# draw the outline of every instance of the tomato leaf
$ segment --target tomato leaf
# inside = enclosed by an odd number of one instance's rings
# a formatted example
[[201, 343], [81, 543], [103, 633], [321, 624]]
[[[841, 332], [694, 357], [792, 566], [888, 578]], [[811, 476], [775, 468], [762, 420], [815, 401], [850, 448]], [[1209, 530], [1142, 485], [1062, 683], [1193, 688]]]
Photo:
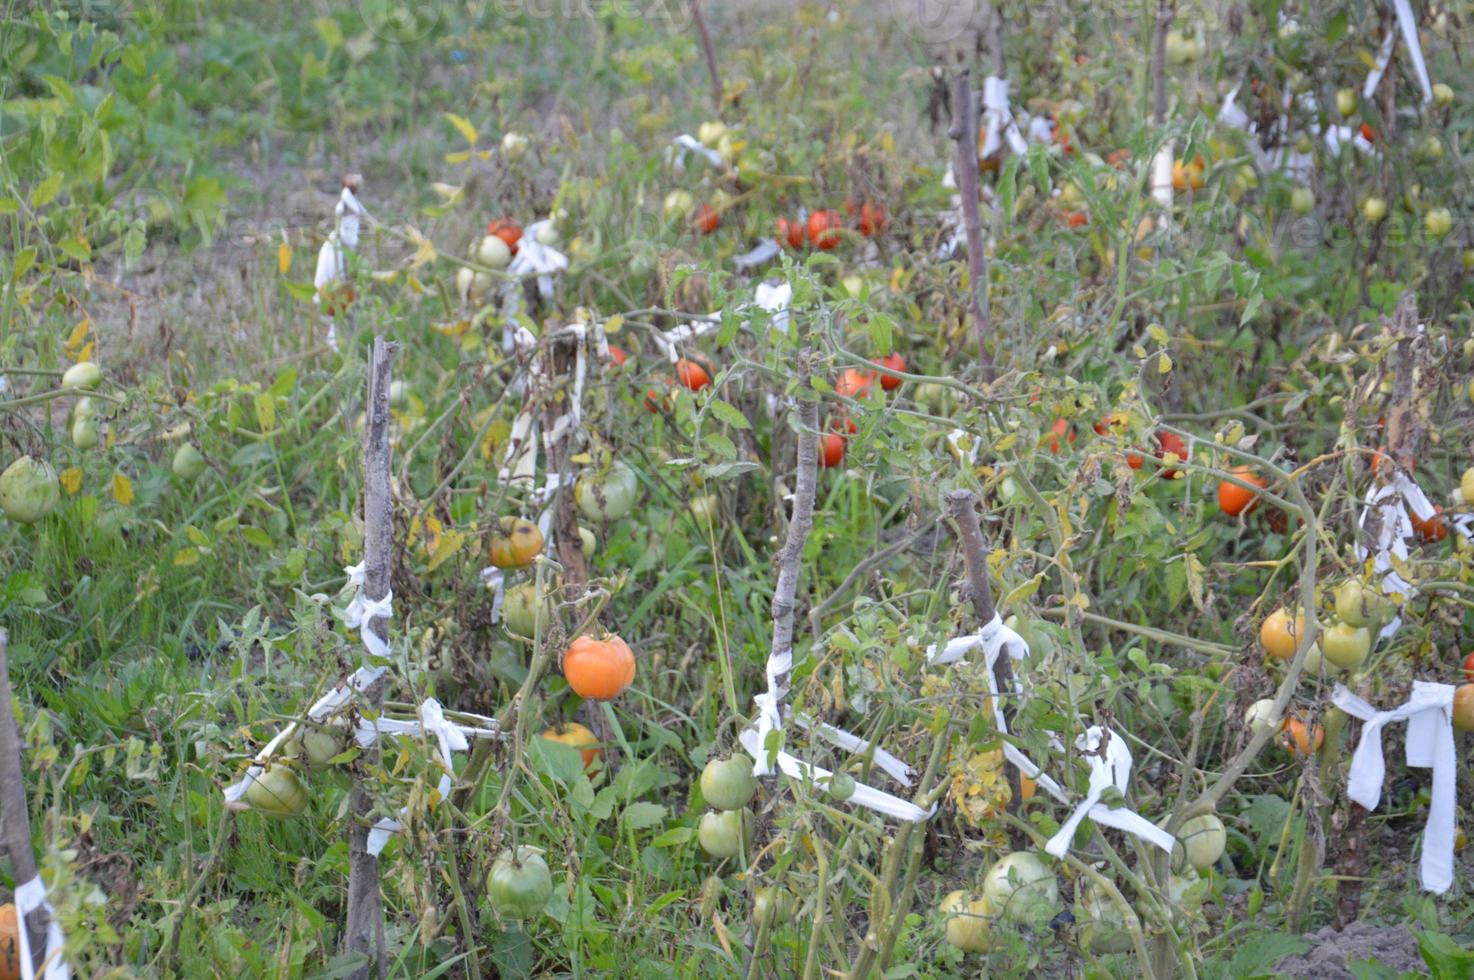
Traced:
[[637, 801], [626, 806], [621, 815], [621, 822], [628, 830], [644, 830], [659, 825], [667, 819], [668, 811], [666, 807], [662, 805], [643, 801]]
[[708, 406], [712, 412], [720, 421], [740, 429], [751, 429], [751, 423], [742, 412], [730, 404], [718, 398], [712, 398]]

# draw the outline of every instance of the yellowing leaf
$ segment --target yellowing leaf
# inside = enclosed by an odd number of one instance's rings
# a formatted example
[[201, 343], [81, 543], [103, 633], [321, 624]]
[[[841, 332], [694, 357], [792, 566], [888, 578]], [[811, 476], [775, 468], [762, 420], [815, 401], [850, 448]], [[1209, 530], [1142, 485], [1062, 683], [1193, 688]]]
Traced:
[[75, 360], [79, 362], [88, 361], [92, 359], [95, 348], [95, 342], [90, 341], [74, 354]]
[[466, 535], [459, 531], [453, 530], [440, 536], [439, 540], [429, 561], [428, 570], [432, 572], [447, 560], [456, 554], [464, 545], [467, 539]]
[[1168, 342], [1168, 335], [1165, 329], [1160, 325], [1155, 323], [1148, 326], [1148, 335], [1159, 344], [1165, 346]]
[[412, 226], [406, 226], [406, 232], [411, 241], [415, 244], [416, 250], [409, 263], [411, 268], [416, 268], [436, 259], [437, 252], [433, 242]]
[[474, 146], [479, 140], [479, 134], [469, 121], [462, 117], [452, 113], [445, 113], [445, 117], [459, 132], [469, 145]]
[[1169, 355], [1162, 353], [1158, 357], [1158, 373], [1163, 374], [1170, 373], [1173, 368], [1173, 362]]
[[624, 323], [624, 318], [622, 314], [614, 314], [604, 323], [604, 331], [606, 335], [616, 335], [622, 330]]
[[254, 402], [254, 407], [260, 431], [267, 432], [274, 428], [276, 421], [275, 398], [266, 392], [255, 395]]
[[31, 207], [39, 209], [52, 201], [60, 192], [64, 178], [64, 173], [58, 169], [32, 188], [28, 196]]
[[74, 326], [66, 340], [64, 346], [69, 355], [81, 347], [89, 334], [92, 324], [89, 317], [85, 317]]
[[279, 274], [283, 276], [288, 274], [292, 265], [293, 251], [288, 242], [284, 240], [279, 245], [277, 249], [277, 262]]
[[195, 548], [184, 548], [175, 554], [173, 561], [174, 566], [191, 566], [197, 564], [200, 559], [200, 554]]
[[888, 130], [882, 133], [880, 144], [882, 152], [888, 155], [893, 155], [895, 151], [895, 142], [894, 135]]
[[463, 163], [469, 160], [473, 154], [469, 151], [458, 151], [445, 154], [444, 158], [447, 163], [454, 164]]
[[209, 539], [204, 532], [197, 528], [192, 526], [185, 527], [185, 534], [191, 543], [200, 547], [207, 547], [209, 544]]
[[455, 337], [465, 333], [471, 327], [471, 322], [468, 318], [445, 323], [438, 323], [432, 324], [432, 329], [438, 333], [447, 336]]
[[73, 466], [61, 472], [58, 477], [61, 486], [69, 495], [77, 493], [82, 481], [82, 471], [80, 467]]
[[111, 482], [111, 493], [118, 504], [125, 506], [131, 505], [135, 499], [135, 492], [131, 481], [124, 473], [118, 472], [113, 475]]

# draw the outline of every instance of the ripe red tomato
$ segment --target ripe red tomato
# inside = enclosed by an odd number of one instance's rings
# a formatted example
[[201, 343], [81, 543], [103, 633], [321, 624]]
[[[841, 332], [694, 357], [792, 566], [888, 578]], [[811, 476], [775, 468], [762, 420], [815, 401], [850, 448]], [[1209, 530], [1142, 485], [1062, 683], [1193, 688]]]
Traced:
[[1466, 657], [1463, 662], [1463, 670], [1466, 681], [1474, 681], [1474, 651], [1471, 651]]
[[721, 214], [708, 203], [702, 203], [698, 208], [693, 218], [694, 226], [704, 235], [711, 235], [720, 224]]
[[620, 348], [614, 345], [610, 345], [609, 350], [610, 356], [615, 365], [622, 367], [626, 362], [628, 358], [628, 354]]
[[1061, 440], [1065, 439], [1071, 447], [1075, 443], [1077, 436], [1074, 430], [1065, 419], [1058, 419], [1051, 428], [1051, 434], [1047, 440], [1049, 451], [1053, 454], [1058, 454], [1061, 450], [1062, 444]]
[[1064, 211], [1060, 213], [1060, 217], [1067, 227], [1075, 228], [1089, 224], [1089, 212], [1083, 209], [1069, 211]]
[[883, 205], [867, 201], [860, 206], [857, 223], [857, 228], [862, 236], [871, 237], [879, 233], [886, 225], [888, 217]]
[[488, 226], [488, 233], [502, 239], [507, 245], [513, 256], [518, 252], [518, 244], [522, 236], [523, 230], [516, 222], [508, 218], [499, 218], [490, 222]]
[[1130, 160], [1131, 155], [1128, 149], [1123, 148], [1115, 151], [1108, 155], [1106, 162], [1110, 165], [1119, 169], [1125, 169]]
[[842, 223], [839, 214], [831, 209], [819, 209], [810, 214], [808, 222], [808, 237], [811, 244], [821, 250], [831, 250], [839, 244], [841, 237], [840, 230]]
[[842, 396], [859, 399], [868, 396], [872, 384], [875, 378], [874, 374], [851, 368], [843, 372], [835, 386], [836, 393]]
[[[906, 362], [903, 356], [895, 351], [875, 362], [890, 370], [902, 372], [906, 372]], [[891, 391], [901, 386], [902, 379], [886, 374], [880, 373], [878, 377], [882, 388], [887, 391]]]
[[711, 378], [706, 368], [693, 360], [682, 358], [675, 365], [678, 382], [693, 392], [701, 390], [710, 384]]
[[776, 221], [777, 233], [776, 237], [780, 243], [785, 243], [791, 248], [796, 250], [802, 248], [806, 235], [806, 228], [804, 224], [796, 219], [791, 219], [780, 217]]
[[819, 462], [821, 467], [829, 468], [841, 465], [845, 452], [845, 438], [838, 433], [827, 433], [821, 437]]
[[1365, 122], [1360, 125], [1360, 134], [1368, 143], [1375, 142], [1376, 138], [1375, 131]]
[[[1189, 459], [1189, 453], [1181, 438], [1171, 432], [1164, 432], [1157, 435], [1157, 439], [1159, 447], [1158, 457], [1164, 459], [1168, 453], [1175, 455], [1179, 461]], [[1181, 471], [1174, 469], [1167, 470], [1163, 469], [1162, 476], [1167, 479], [1181, 479]]]
[[855, 434], [858, 430], [857, 426], [853, 419], [847, 415], [837, 416], [831, 420], [830, 427], [833, 431], [842, 434]]

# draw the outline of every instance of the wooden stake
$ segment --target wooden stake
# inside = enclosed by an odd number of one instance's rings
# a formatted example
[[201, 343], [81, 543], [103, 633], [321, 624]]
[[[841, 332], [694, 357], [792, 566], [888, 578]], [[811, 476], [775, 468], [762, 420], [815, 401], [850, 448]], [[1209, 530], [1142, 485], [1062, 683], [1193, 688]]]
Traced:
[[712, 84], [714, 106], [719, 113], [723, 102], [723, 87], [719, 73], [713, 44], [701, 10], [700, 0], [690, 0], [689, 5], [702, 47]]
[[994, 366], [985, 342], [992, 332], [990, 304], [987, 287], [987, 267], [979, 208], [977, 143], [978, 139], [978, 115], [970, 82], [970, 74], [965, 68], [953, 79], [953, 123], [948, 135], [958, 143], [954, 169], [961, 201], [967, 244], [969, 276], [969, 292], [968, 309], [973, 323], [984, 380], [990, 382], [994, 379]]
[[[392, 505], [390, 493], [389, 394], [392, 377], [392, 358], [399, 345], [376, 336], [370, 366], [364, 458], [365, 597], [372, 601], [384, 598], [390, 591], [392, 534]], [[354, 980], [383, 976], [386, 956], [378, 860], [367, 851], [373, 798], [357, 776], [350, 798], [349, 856], [350, 866], [347, 914], [344, 935], [346, 952], [369, 955], [369, 963], [348, 975]], [[363, 701], [376, 715], [382, 708], [386, 680], [382, 677], [363, 692]], [[387, 642], [389, 624], [380, 616], [369, 623], [370, 631]], [[376, 767], [381, 753], [377, 743], [367, 748], [361, 758], [366, 767]]]
[[[17, 724], [13, 713], [11, 688], [8, 673], [8, 633], [0, 627], [0, 826], [0, 839], [11, 860], [14, 877], [17, 884], [25, 883], [36, 877], [38, 872], [32, 845]], [[45, 908], [37, 908], [28, 915], [26, 921], [33, 966], [38, 972], [44, 960], [49, 917]]]
[[[970, 595], [980, 624], [985, 625], [995, 617], [996, 611], [986, 564], [987, 546], [982, 534], [976, 509], [976, 496], [971, 490], [960, 489], [949, 492], [945, 500], [947, 514], [954, 524], [954, 530], [962, 547]], [[1010, 655], [1004, 650], [994, 659], [993, 674], [996, 688], [1000, 693], [1000, 706], [1005, 725], [1012, 734], [1014, 713], [1009, 701], [1014, 695], [1014, 681]], [[1006, 808], [1009, 813], [1016, 813], [1022, 800], [1021, 772], [1011, 761], [1005, 760], [1004, 770], [1010, 789], [1010, 799]]]

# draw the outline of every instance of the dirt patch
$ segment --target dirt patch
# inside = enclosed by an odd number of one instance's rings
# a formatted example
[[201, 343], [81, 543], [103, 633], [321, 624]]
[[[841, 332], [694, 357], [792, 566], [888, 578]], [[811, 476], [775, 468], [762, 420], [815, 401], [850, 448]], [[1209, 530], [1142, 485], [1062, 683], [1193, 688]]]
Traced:
[[1418, 948], [1418, 940], [1406, 926], [1383, 927], [1357, 921], [1339, 932], [1330, 925], [1304, 937], [1312, 946], [1306, 953], [1282, 959], [1275, 967], [1275, 976], [1319, 980], [1353, 980], [1349, 965], [1360, 961], [1373, 959], [1392, 970], [1427, 975], [1427, 970]]

